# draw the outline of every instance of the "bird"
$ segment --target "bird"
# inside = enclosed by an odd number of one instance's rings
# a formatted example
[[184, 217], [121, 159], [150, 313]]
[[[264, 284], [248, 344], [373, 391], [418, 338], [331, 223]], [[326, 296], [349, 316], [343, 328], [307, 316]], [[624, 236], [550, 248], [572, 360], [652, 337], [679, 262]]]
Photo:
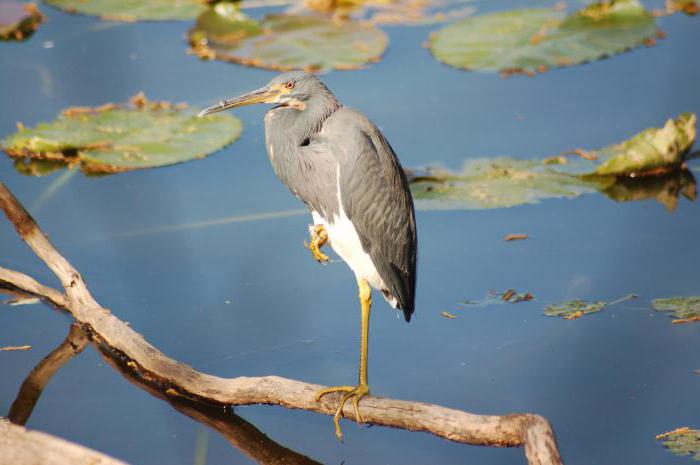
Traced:
[[309, 208], [313, 222], [309, 227], [310, 241], [308, 247], [316, 260], [324, 264], [330, 259], [320, 249], [327, 243], [355, 274], [358, 286], [361, 311], [361, 341], [358, 385], [352, 386], [334, 386], [319, 391], [316, 396], [317, 403], [326, 394], [341, 393], [333, 418], [336, 437], [342, 442], [343, 435], [339, 422], [345, 403], [352, 399], [356, 422], [363, 423], [359, 405], [361, 399], [370, 394], [367, 371], [369, 326], [372, 289], [379, 290], [392, 307], [403, 310], [404, 321], [409, 322], [415, 307], [417, 248], [417, 233], [413, 201], [406, 176], [397, 155], [378, 127], [359, 111], [344, 106], [315, 74], [297, 71], [279, 74], [263, 87], [235, 98], [223, 100], [199, 112], [200, 117], [246, 105], [264, 103], [274, 105], [265, 113], [265, 143], [269, 159], [276, 175], [289, 190]]

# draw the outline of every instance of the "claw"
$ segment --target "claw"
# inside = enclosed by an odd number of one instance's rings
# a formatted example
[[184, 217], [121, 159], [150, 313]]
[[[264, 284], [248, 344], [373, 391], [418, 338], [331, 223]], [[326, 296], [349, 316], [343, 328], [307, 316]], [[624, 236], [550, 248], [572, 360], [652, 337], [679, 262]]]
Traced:
[[311, 240], [308, 246], [305, 242], [305, 246], [311, 250], [314, 259], [320, 263], [325, 263], [329, 261], [329, 257], [323, 253], [320, 249], [328, 240], [328, 235], [323, 225], [315, 225], [312, 230], [310, 227]]
[[339, 422], [345, 403], [350, 399], [352, 399], [356, 420], [358, 424], [364, 423], [359, 410], [359, 401], [364, 397], [369, 395], [369, 388], [367, 384], [361, 384], [356, 386], [337, 386], [324, 389], [318, 392], [316, 396], [316, 401], [320, 401], [321, 397], [334, 392], [345, 392], [339, 401], [333, 418], [336, 438], [341, 442], [343, 441], [343, 434]]

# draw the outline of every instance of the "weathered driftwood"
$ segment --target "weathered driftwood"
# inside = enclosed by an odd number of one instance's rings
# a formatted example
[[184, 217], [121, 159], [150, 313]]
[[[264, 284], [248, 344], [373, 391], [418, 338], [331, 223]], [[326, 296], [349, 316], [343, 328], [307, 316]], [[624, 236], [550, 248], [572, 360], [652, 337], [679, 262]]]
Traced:
[[[143, 380], [169, 395], [199, 401], [229, 406], [234, 405], [267, 404], [312, 411], [332, 416], [338, 397], [330, 395], [317, 402], [314, 394], [324, 386], [273, 376], [225, 379], [202, 373], [161, 353], [141, 336], [95, 301], [77, 270], [57, 251], [24, 208], [4, 185], [0, 182], [0, 206], [19, 234], [60, 280], [66, 292], [62, 306], [56, 293], [26, 276], [0, 268], [0, 281], [51, 301], [69, 312], [96, 344], [120, 358]], [[562, 463], [553, 432], [547, 420], [540, 416], [531, 414], [514, 414], [503, 416], [478, 415], [426, 403], [405, 401], [376, 397], [366, 397], [361, 402], [362, 415], [366, 423], [431, 433], [450, 440], [467, 444], [502, 447], [524, 447], [529, 465], [549, 465]], [[353, 418], [352, 406], [348, 405], [343, 412], [344, 416]]]
[[15, 425], [0, 416], [0, 465], [37, 465], [41, 464], [62, 465], [126, 465], [125, 463], [90, 449], [41, 432], [28, 430], [21, 426]]

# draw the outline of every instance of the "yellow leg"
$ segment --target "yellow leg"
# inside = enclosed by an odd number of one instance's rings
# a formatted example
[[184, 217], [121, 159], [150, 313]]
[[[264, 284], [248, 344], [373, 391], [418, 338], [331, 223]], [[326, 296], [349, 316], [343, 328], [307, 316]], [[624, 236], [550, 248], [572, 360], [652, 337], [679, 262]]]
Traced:
[[320, 263], [324, 263], [328, 261], [329, 257], [320, 251], [321, 247], [328, 241], [328, 234], [323, 225], [315, 225], [311, 233], [310, 242], [307, 247], [311, 250], [314, 259]]
[[366, 280], [358, 278], [359, 295], [361, 306], [361, 348], [359, 374], [359, 384], [356, 386], [340, 386], [330, 387], [322, 390], [317, 393], [316, 400], [319, 401], [321, 397], [329, 393], [340, 392], [344, 393], [340, 399], [334, 417], [335, 434], [340, 442], [344, 438], [339, 424], [339, 420], [346, 402], [351, 399], [354, 406], [355, 415], [357, 423], [362, 423], [363, 420], [359, 410], [359, 402], [361, 398], [369, 394], [367, 369], [368, 351], [368, 340], [369, 324], [371, 301], [371, 288]]

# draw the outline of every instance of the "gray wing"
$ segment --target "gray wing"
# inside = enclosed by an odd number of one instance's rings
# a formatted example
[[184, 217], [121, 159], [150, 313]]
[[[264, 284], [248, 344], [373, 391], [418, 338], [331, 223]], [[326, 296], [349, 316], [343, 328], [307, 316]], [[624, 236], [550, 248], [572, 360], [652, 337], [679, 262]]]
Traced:
[[415, 216], [412, 198], [404, 172], [391, 146], [374, 124], [358, 112], [344, 108], [334, 115], [329, 132], [343, 131], [339, 142], [331, 145], [337, 154], [340, 167], [340, 184], [343, 208], [357, 230], [364, 250], [369, 254], [388, 289], [383, 290], [384, 294], [396, 299], [397, 307], [403, 309], [405, 321], [410, 321], [414, 308], [416, 276], [417, 242]]

